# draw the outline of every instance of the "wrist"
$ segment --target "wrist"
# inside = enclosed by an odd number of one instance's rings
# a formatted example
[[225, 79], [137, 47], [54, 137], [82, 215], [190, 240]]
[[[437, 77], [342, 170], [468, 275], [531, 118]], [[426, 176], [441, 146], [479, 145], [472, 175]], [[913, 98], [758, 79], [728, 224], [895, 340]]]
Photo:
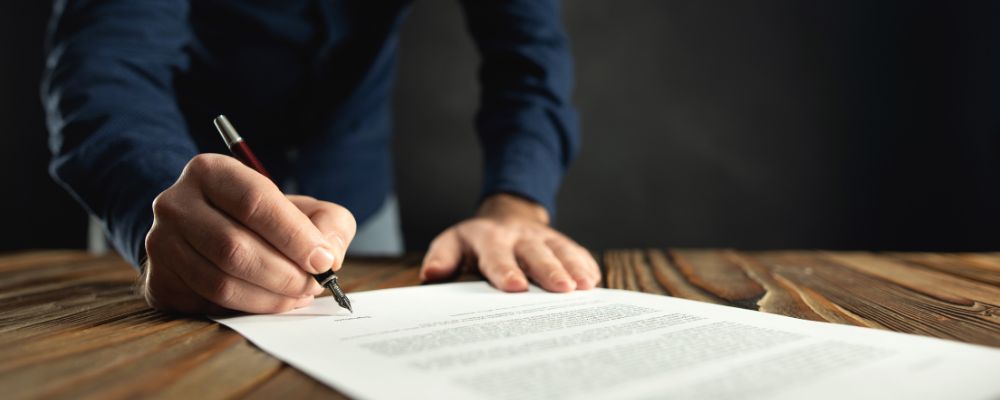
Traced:
[[550, 223], [550, 217], [548, 212], [544, 207], [537, 203], [520, 196], [504, 193], [497, 193], [486, 197], [481, 203], [476, 215], [480, 217], [488, 217], [504, 219], [510, 218], [527, 219], [546, 225]]

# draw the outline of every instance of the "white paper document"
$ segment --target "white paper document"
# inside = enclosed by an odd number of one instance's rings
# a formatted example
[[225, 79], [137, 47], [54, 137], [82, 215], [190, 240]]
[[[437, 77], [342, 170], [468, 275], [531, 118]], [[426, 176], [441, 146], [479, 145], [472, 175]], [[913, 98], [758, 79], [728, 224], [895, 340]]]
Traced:
[[379, 399], [420, 399], [425, 398], [490, 399], [634, 398], [647, 399], [891, 399], [1000, 399], [1000, 350], [911, 335], [804, 320], [662, 296], [606, 289], [557, 294], [534, 288], [524, 293], [503, 293], [480, 281], [350, 293], [356, 314], [340, 310], [331, 297], [320, 298], [310, 307], [279, 315], [242, 316], [218, 319], [269, 353], [351, 397]]

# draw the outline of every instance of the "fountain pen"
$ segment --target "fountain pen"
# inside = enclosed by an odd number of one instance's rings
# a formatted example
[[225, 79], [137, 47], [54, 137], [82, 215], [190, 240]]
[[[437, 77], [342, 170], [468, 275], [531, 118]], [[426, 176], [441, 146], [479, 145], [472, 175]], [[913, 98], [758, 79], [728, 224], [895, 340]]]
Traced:
[[[259, 173], [273, 180], [273, 179], [250, 149], [248, 145], [238, 133], [229, 121], [224, 115], [220, 115], [213, 120], [215, 126], [220, 133], [227, 147], [234, 157]], [[330, 270], [313, 276], [320, 285], [330, 290], [336, 302], [342, 307], [353, 313], [353, 310], [350, 301], [339, 285], [337, 276], [332, 269]]]

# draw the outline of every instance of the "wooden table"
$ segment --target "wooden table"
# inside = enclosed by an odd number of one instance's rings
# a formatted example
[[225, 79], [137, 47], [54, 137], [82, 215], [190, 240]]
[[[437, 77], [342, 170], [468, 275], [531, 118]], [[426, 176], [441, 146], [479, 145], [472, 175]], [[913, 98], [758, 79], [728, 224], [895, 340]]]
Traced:
[[[235, 332], [204, 319], [169, 316], [150, 309], [134, 292], [135, 271], [116, 256], [95, 257], [78, 251], [44, 251], [0, 256], [0, 397], [8, 399], [66, 397], [124, 398], [147, 397], [194, 398], [271, 398], [341, 397], [334, 391], [255, 348]], [[723, 250], [617, 250], [600, 253], [607, 287], [657, 293], [787, 315], [800, 318], [892, 330], [1000, 347], [1000, 253], [952, 254], [908, 253], [878, 254], [810, 251], [742, 252]], [[341, 276], [347, 292], [418, 284], [417, 271], [419, 255], [395, 259], [351, 259]], [[474, 274], [462, 279], [478, 279]]]

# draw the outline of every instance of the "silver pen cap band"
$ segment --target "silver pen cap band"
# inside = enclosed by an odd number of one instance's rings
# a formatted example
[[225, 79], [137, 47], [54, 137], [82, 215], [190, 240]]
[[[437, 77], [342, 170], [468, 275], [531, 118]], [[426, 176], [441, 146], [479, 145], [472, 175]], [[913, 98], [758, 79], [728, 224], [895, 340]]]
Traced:
[[214, 119], [213, 122], [228, 147], [243, 140], [229, 121], [224, 115], [220, 115]]

